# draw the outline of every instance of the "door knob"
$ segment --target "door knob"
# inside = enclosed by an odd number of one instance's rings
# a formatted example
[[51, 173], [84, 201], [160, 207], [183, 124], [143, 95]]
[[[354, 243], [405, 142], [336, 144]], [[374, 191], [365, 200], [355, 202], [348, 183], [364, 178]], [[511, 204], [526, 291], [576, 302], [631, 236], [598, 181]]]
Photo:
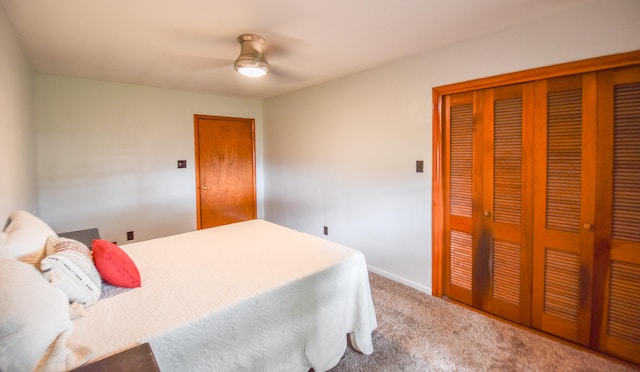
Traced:
[[207, 190], [207, 186], [202, 186], [201, 189], [203, 190]]
[[487, 217], [491, 216], [491, 212], [486, 210], [483, 212], [483, 214], [486, 218]]

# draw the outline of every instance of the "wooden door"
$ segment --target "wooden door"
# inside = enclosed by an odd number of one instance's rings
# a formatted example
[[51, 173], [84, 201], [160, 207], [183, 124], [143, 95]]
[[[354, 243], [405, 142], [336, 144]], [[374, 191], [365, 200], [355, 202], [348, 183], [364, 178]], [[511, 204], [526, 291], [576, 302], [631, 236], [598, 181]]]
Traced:
[[255, 140], [254, 119], [248, 119], [194, 115], [194, 122], [195, 129], [197, 218], [199, 229], [222, 225], [256, 218], [255, 165]]
[[532, 157], [533, 151], [533, 83], [526, 83], [484, 90], [484, 128], [482, 153], [483, 165], [482, 181], [483, 185], [482, 202], [476, 215], [482, 226], [482, 233], [479, 237], [481, 247], [474, 263], [474, 283], [479, 285], [474, 294], [474, 304], [489, 312], [524, 325], [530, 325], [533, 189]]
[[591, 308], [593, 276], [593, 247], [594, 241], [596, 174], [595, 170], [596, 152], [596, 73], [588, 73], [536, 82], [536, 148], [535, 171], [536, 175], [535, 192], [534, 243], [532, 318], [533, 327], [585, 345], [590, 343]]
[[443, 269], [445, 293], [448, 297], [472, 306], [472, 289], [473, 253], [477, 251], [477, 240], [473, 239], [474, 235], [478, 235], [478, 230], [474, 234], [473, 213], [473, 205], [478, 203], [481, 198], [482, 192], [481, 183], [474, 182], [481, 174], [481, 159], [473, 156], [479, 152], [478, 147], [482, 145], [482, 137], [473, 133], [482, 133], [482, 123], [480, 115], [482, 92], [470, 92], [445, 97], [445, 108], [444, 112], [446, 125], [445, 138], [445, 147], [450, 150], [444, 153], [445, 172], [444, 183], [444, 208], [446, 215], [444, 222], [445, 265]]
[[445, 258], [444, 278], [446, 295], [459, 301], [526, 325], [530, 323], [532, 187], [531, 149], [533, 124], [531, 105], [533, 98], [533, 85], [529, 83], [453, 95], [445, 97], [444, 119], [446, 124], [445, 143], [449, 150], [445, 154], [445, 174], [444, 181], [446, 218], [444, 222]]
[[640, 66], [606, 71], [599, 74], [598, 87], [598, 118], [597, 203], [595, 229], [595, 251], [596, 269], [594, 275], [594, 319], [593, 346], [610, 354], [616, 355], [640, 364]]

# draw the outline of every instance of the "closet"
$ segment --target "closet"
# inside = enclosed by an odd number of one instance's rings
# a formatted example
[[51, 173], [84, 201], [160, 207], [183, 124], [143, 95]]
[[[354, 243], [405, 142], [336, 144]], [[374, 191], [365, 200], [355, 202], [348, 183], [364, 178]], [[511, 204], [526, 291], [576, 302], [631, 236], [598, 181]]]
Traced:
[[512, 321], [636, 363], [640, 363], [640, 52], [633, 52], [452, 85], [434, 89], [434, 277], [434, 295], [443, 296]]

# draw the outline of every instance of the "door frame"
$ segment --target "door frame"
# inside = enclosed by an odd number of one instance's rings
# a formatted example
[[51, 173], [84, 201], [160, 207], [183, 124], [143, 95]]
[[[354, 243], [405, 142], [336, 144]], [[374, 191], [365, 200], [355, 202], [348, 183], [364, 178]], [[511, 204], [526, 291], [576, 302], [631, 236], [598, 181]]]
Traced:
[[256, 155], [255, 132], [255, 119], [251, 118], [228, 117], [222, 116], [215, 116], [200, 114], [194, 114], [194, 139], [195, 161], [195, 172], [196, 194], [196, 205], [197, 227], [198, 231], [202, 228], [201, 213], [201, 197], [200, 162], [199, 133], [199, 119], [235, 121], [251, 121], [252, 151], [252, 166], [253, 180], [252, 184], [253, 212], [253, 218], [256, 218], [257, 214], [256, 178]]
[[444, 293], [444, 222], [444, 187], [443, 178], [445, 142], [444, 118], [445, 112], [442, 99], [447, 95], [537, 80], [627, 66], [640, 63], [640, 51], [628, 52], [532, 69], [436, 87], [432, 91], [432, 177], [432, 296], [443, 297]]

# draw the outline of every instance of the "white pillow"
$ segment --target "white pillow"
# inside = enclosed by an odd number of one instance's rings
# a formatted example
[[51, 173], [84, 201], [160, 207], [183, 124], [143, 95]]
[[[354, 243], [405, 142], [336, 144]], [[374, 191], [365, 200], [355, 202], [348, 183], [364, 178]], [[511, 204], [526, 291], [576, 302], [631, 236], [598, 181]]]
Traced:
[[18, 211], [9, 216], [11, 221], [4, 232], [6, 235], [6, 246], [12, 256], [30, 264], [37, 266], [38, 262], [44, 257], [45, 242], [49, 236], [57, 236], [55, 232], [43, 221], [37, 217], [25, 211]]
[[67, 347], [65, 333], [67, 336], [74, 326], [69, 317], [69, 308], [67, 296], [56, 288], [50, 285], [33, 266], [14, 259], [0, 259], [0, 371], [32, 371], [37, 367], [43, 370], [55, 369], [64, 364], [64, 369], [73, 369], [88, 359], [90, 352], [84, 346], [80, 349]]
[[45, 257], [40, 264], [42, 274], [51, 284], [60, 289], [67, 295], [70, 302], [78, 302], [86, 306], [90, 306], [97, 301], [101, 293], [101, 278], [91, 258], [84, 254], [76, 250], [70, 249], [65, 249]]
[[77, 240], [72, 239], [63, 237], [51, 236], [46, 240], [45, 251], [46, 256], [59, 252], [66, 250], [74, 250], [83, 254], [91, 260], [93, 259], [91, 250], [83, 243]]

